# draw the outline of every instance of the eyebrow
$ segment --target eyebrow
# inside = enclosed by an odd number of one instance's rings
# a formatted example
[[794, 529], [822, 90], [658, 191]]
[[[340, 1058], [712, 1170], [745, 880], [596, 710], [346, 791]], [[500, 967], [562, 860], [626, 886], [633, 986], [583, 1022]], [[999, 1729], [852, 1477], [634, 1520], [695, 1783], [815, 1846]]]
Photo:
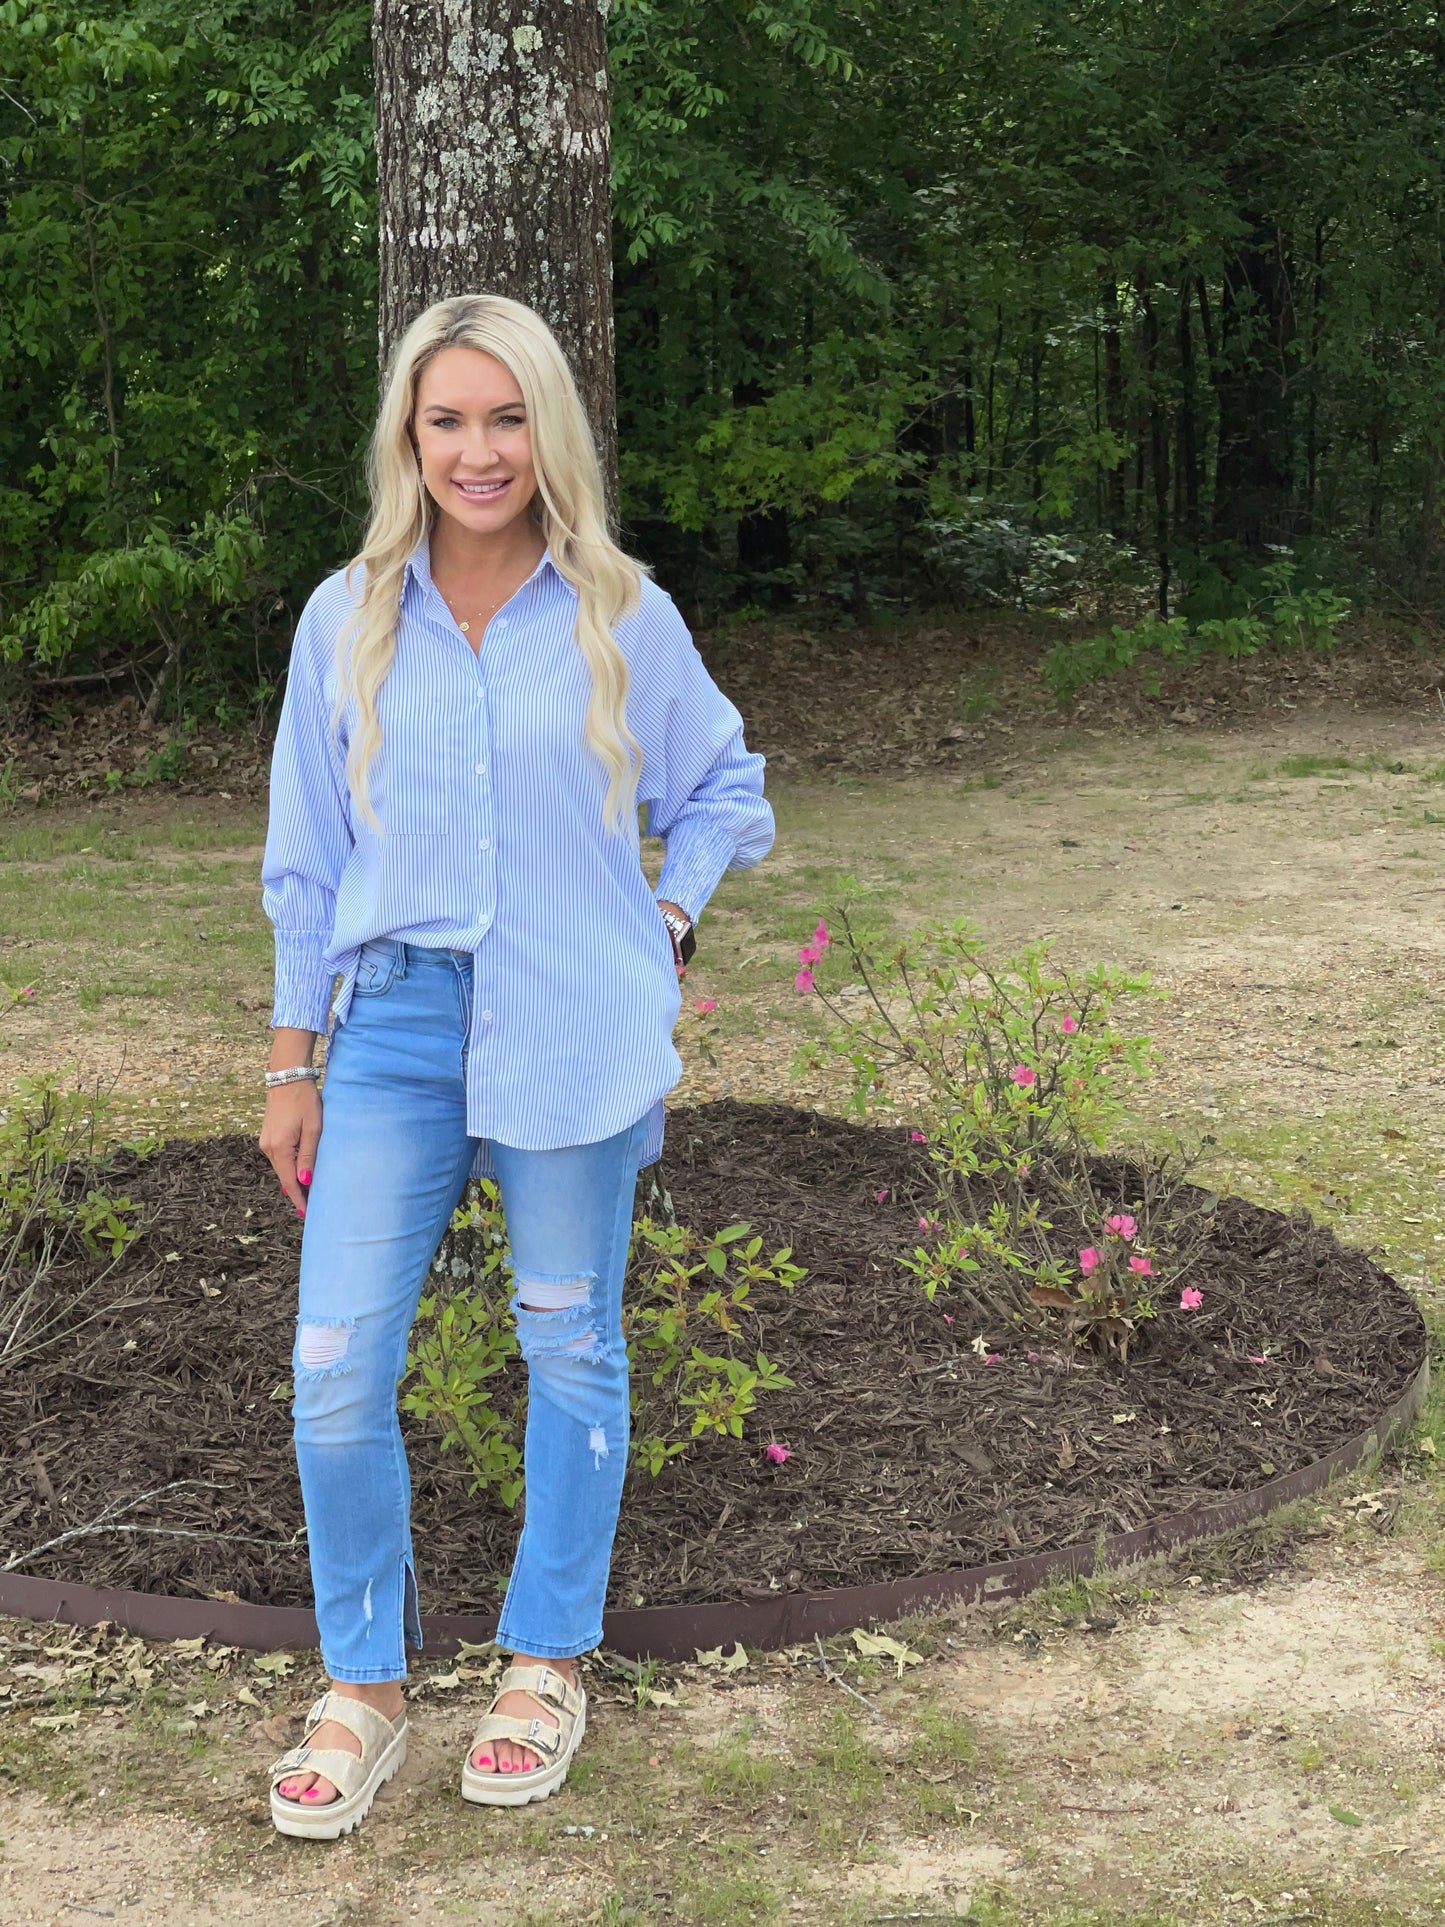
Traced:
[[[464, 414], [466, 410], [453, 404], [439, 401], [424, 405], [423, 412], [428, 414], [436, 412], [455, 414]], [[525, 403], [520, 399], [497, 405], [487, 411], [491, 416], [525, 410]]]

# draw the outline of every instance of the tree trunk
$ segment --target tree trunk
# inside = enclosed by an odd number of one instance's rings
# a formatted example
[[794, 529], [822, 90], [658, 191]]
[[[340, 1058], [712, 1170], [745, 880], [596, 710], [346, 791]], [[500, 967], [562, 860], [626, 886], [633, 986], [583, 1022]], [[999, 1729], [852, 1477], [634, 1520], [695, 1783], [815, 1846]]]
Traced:
[[380, 351], [383, 368], [406, 326], [429, 303], [465, 292], [501, 293], [535, 308], [553, 329], [572, 365], [603, 461], [610, 521], [617, 526], [614, 337], [611, 285], [610, 112], [606, 41], [607, 0], [373, 0], [372, 33], [376, 85], [380, 271]]
[[1251, 557], [1263, 556], [1271, 544], [1288, 544], [1295, 536], [1293, 393], [1295, 317], [1283, 235], [1257, 218], [1251, 220], [1251, 237], [1225, 271], [1218, 361], [1214, 373], [1219, 415], [1214, 516], [1214, 537]]
[[[1117, 283], [1112, 270], [1100, 284], [1100, 303], [1104, 349], [1104, 385], [1106, 425], [1116, 440], [1116, 457], [1126, 432], [1124, 383]], [[1115, 538], [1123, 536], [1125, 519], [1125, 476], [1121, 459], [1116, 459], [1107, 475], [1108, 529]]]

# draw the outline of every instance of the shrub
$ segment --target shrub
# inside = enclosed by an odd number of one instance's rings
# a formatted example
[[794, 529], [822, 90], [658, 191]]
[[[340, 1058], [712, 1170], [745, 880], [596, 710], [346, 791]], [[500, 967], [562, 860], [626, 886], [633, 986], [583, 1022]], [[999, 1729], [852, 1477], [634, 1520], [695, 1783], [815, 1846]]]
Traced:
[[888, 948], [858, 932], [845, 909], [837, 917], [838, 943], [822, 921], [799, 953], [798, 990], [817, 996], [835, 1023], [825, 1039], [804, 1049], [804, 1063], [836, 1058], [848, 1066], [853, 1110], [907, 1102], [923, 1122], [914, 1139], [926, 1143], [935, 1174], [936, 1202], [916, 1223], [924, 1237], [902, 1261], [932, 1300], [941, 1290], [961, 1299], [984, 1325], [1040, 1328], [1058, 1316], [1072, 1337], [1124, 1358], [1140, 1324], [1154, 1315], [1162, 1273], [1176, 1284], [1188, 1269], [1199, 1225], [1182, 1202], [1182, 1171], [1160, 1162], [1131, 1174], [1136, 1196], [1115, 1196], [1101, 1158], [1127, 1117], [1126, 1086], [1150, 1068], [1149, 1040], [1117, 1028], [1116, 1005], [1150, 990], [1148, 978], [1099, 967], [1082, 974], [1054, 968], [1042, 942], [996, 967], [967, 923], [929, 927]]
[[1113, 626], [1108, 633], [1057, 644], [1044, 659], [1044, 676], [1058, 703], [1069, 704], [1084, 687], [1118, 673], [1144, 658], [1198, 660], [1210, 655], [1231, 659], [1256, 655], [1269, 648], [1331, 651], [1338, 645], [1338, 626], [1352, 606], [1328, 588], [1298, 586], [1296, 564], [1286, 556], [1259, 571], [1256, 584], [1241, 590], [1231, 613], [1207, 617], [1150, 617], [1131, 627]]
[[[750, 1299], [755, 1286], [767, 1283], [790, 1289], [806, 1274], [786, 1247], [765, 1258], [761, 1239], [740, 1223], [705, 1238], [674, 1222], [669, 1198], [654, 1185], [648, 1209], [634, 1221], [629, 1260], [630, 1284], [623, 1322], [632, 1374], [633, 1458], [655, 1475], [706, 1431], [739, 1438], [761, 1395], [792, 1385], [755, 1344], [757, 1316]], [[494, 1491], [510, 1507], [522, 1490], [520, 1436], [524, 1407], [520, 1401], [505, 1413], [495, 1401], [496, 1380], [520, 1350], [508, 1305], [511, 1293], [505, 1220], [496, 1183], [484, 1180], [458, 1211], [432, 1269], [433, 1287], [421, 1299], [409, 1349], [402, 1409], [439, 1427], [443, 1450], [457, 1450], [467, 1464], [474, 1492]], [[716, 1352], [696, 1342], [705, 1333]]]

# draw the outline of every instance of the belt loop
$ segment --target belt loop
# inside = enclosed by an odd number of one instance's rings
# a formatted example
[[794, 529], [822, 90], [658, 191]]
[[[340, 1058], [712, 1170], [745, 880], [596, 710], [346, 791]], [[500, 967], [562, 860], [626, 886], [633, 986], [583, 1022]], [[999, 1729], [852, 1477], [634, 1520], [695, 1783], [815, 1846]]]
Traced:
[[407, 966], [410, 947], [405, 941], [397, 941], [397, 952], [398, 976], [404, 979], [407, 973]]

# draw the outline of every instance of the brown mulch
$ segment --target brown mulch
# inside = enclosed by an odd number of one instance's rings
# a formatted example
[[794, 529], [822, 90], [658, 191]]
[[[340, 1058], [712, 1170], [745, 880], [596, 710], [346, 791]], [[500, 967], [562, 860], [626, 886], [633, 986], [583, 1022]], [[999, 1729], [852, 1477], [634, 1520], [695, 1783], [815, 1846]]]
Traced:
[[[662, 1172], [680, 1220], [703, 1232], [744, 1219], [773, 1244], [789, 1242], [810, 1274], [795, 1291], [762, 1294], [757, 1342], [796, 1384], [767, 1398], [740, 1442], [704, 1438], [657, 1476], [630, 1471], [614, 1561], [613, 1603], [650, 1605], [875, 1582], [1088, 1540], [1298, 1469], [1360, 1430], [1408, 1384], [1426, 1349], [1421, 1314], [1387, 1273], [1322, 1227], [1226, 1197], [1196, 1279], [1206, 1302], [1192, 1314], [1165, 1305], [1126, 1371], [1037, 1338], [992, 1335], [997, 1364], [976, 1354], [967, 1314], [926, 1298], [897, 1262], [931, 1193], [927, 1154], [903, 1130], [866, 1127], [787, 1106], [719, 1102], [672, 1113]], [[151, 1215], [143, 1236], [77, 1312], [104, 1310], [26, 1367], [0, 1375], [0, 1559], [80, 1530], [54, 1550], [23, 1558], [20, 1571], [71, 1581], [294, 1605], [310, 1598], [284, 1383], [289, 1379], [299, 1227], [249, 1138], [177, 1142], [124, 1178]], [[521, 1515], [467, 1494], [465, 1473], [427, 1430], [409, 1426], [418, 1560], [427, 1610], [486, 1610], [499, 1602]], [[190, 1482], [110, 1518], [154, 1531], [82, 1531], [108, 1509], [180, 1481]], [[1122, 1204], [1130, 1198], [1126, 1167], [1101, 1167]], [[781, 1466], [762, 1456], [770, 1438], [792, 1448]], [[517, 1398], [521, 1367], [498, 1402]]]

